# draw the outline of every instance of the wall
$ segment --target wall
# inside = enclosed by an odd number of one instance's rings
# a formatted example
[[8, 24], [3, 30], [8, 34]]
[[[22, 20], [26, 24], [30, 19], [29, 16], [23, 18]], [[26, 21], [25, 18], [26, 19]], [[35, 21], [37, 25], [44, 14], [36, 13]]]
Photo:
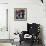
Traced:
[[0, 3], [8, 3], [8, 0], [0, 0]]
[[[46, 35], [45, 37], [46, 31], [46, 22], [45, 9], [45, 5], [40, 2], [42, 1], [38, 0], [18, 0], [20, 1], [16, 0], [10, 0], [9, 3], [9, 25], [10, 37], [13, 38], [15, 37], [13, 37], [14, 33], [14, 32], [18, 30], [20, 32], [24, 30], [24, 31], [27, 30], [27, 23], [34, 23], [32, 22], [36, 23], [40, 23], [42, 26], [43, 34], [45, 43], [46, 45]], [[27, 21], [14, 21], [14, 8], [27, 8]]]
[[[6, 25], [6, 22], [5, 21], [6, 21], [6, 18], [5, 18], [6, 17], [6, 11], [5, 10], [8, 8], [8, 5], [7, 4], [6, 5], [5, 4], [0, 4], [0, 27], [4, 27], [4, 25]], [[9, 39], [9, 32], [6, 31], [2, 31], [0, 30], [0, 39]], [[11, 43], [0, 43], [0, 46], [12, 46]], [[8, 0], [0, 0], [0, 3], [7, 3], [8, 2]], [[3, 12], [3, 13], [2, 12]], [[2, 16], [1, 15], [2, 15]], [[4, 17], [4, 18], [3, 18]], [[5, 18], [5, 19], [4, 18]], [[4, 21], [3, 21], [4, 20]], [[3, 24], [3, 25], [2, 24]], [[2, 26], [1, 26], [2, 25]]]

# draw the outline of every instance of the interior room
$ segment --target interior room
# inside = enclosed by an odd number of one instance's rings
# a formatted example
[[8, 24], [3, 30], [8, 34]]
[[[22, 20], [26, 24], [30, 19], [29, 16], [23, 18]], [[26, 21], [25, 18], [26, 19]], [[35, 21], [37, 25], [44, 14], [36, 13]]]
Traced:
[[[46, 0], [18, 0], [20, 1], [16, 0], [0, 0], [0, 46], [42, 46], [46, 46]], [[35, 44], [36, 44], [37, 45], [35, 45]]]

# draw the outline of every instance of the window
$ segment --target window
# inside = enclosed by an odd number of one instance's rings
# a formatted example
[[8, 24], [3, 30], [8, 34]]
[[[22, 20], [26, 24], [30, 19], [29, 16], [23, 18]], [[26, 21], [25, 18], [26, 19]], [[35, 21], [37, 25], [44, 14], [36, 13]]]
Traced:
[[0, 4], [0, 31], [7, 31], [8, 29], [8, 4]]

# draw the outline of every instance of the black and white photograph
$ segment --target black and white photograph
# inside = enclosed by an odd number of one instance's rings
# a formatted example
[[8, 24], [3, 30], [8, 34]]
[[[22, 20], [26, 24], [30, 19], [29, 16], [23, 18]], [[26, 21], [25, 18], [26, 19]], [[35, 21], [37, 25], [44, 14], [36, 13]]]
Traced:
[[20, 20], [21, 21], [22, 20], [26, 20], [27, 18], [27, 8], [14, 8], [14, 19], [16, 20]]

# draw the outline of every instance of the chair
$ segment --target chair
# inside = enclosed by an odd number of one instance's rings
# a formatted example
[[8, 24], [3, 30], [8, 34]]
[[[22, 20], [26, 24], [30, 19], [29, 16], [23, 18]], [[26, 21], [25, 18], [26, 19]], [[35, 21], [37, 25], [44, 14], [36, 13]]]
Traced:
[[[20, 45], [22, 41], [25, 41], [24, 35], [27, 34], [31, 35], [32, 37], [28, 40], [31, 41], [32, 46], [34, 42], [38, 42], [39, 44], [39, 38], [40, 28], [40, 24], [33, 23], [31, 24], [27, 23], [27, 31], [22, 31], [22, 34], [18, 35], [20, 36]], [[27, 37], [26, 41], [28, 39]]]

